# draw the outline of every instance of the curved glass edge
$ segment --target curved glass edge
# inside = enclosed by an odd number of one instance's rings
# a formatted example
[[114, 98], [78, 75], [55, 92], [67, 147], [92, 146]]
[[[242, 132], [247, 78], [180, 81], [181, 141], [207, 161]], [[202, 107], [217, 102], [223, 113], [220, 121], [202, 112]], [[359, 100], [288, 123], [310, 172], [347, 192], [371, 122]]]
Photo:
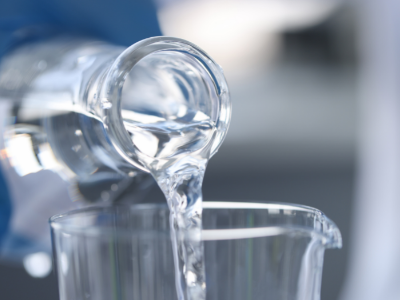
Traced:
[[322, 217], [321, 224], [322, 222], [324, 228], [323, 230], [326, 235], [328, 238], [325, 245], [326, 248], [335, 248], [339, 249], [342, 248], [342, 237], [339, 229], [335, 223], [327, 217], [321, 212], [321, 219]]
[[[322, 245], [326, 248], [342, 248], [342, 239], [340, 231], [336, 224], [332, 221], [323, 213], [319, 210], [308, 206], [288, 203], [270, 202], [256, 203], [258, 202], [213, 202], [205, 201], [203, 204], [203, 209], [265, 209], [287, 213], [290, 211], [299, 211], [312, 214], [314, 217], [314, 229], [308, 229], [299, 227], [294, 230], [298, 233], [306, 233], [313, 232], [316, 238], [320, 238]], [[251, 238], [284, 234], [293, 231], [293, 227], [277, 226], [270, 226], [268, 227], [249, 228], [237, 229], [215, 229], [202, 231], [203, 240], [215, 240], [228, 239]], [[53, 216], [48, 220], [52, 229], [67, 231], [76, 234], [101, 235], [107, 232], [99, 228], [89, 228], [83, 233], [81, 227], [72, 225], [60, 224], [59, 221], [66, 217], [88, 212], [109, 211], [122, 206], [106, 206], [94, 206], [75, 210], [65, 213]], [[137, 204], [128, 207], [134, 207], [138, 209], [153, 209], [168, 206], [165, 204]], [[129, 231], [125, 234], [131, 234]]]
[[194, 44], [182, 39], [171, 37], [152, 37], [138, 42], [129, 47], [118, 56], [106, 74], [104, 82], [100, 92], [100, 96], [101, 102], [107, 101], [112, 104], [103, 109], [101, 118], [110, 137], [112, 143], [118, 153], [129, 163], [143, 171], [149, 172], [139, 161], [128, 133], [126, 131], [122, 121], [121, 112], [121, 99], [120, 94], [126, 77], [133, 67], [144, 57], [158, 51], [180, 51], [188, 54], [194, 56], [207, 71], [214, 84], [219, 101], [219, 108], [216, 121], [217, 133], [217, 137], [211, 148], [212, 156], [216, 153], [226, 136], [231, 117], [231, 104], [228, 86], [221, 67], [204, 51]]
[[311, 213], [315, 215], [314, 229], [318, 235], [323, 235], [323, 243], [326, 248], [342, 248], [342, 237], [339, 229], [335, 223], [330, 219], [321, 211], [315, 208], [308, 206], [297, 204], [290, 203], [270, 202], [226, 202], [211, 201], [207, 202], [203, 202], [203, 209], [265, 209], [280, 210], [284, 211], [293, 210]]

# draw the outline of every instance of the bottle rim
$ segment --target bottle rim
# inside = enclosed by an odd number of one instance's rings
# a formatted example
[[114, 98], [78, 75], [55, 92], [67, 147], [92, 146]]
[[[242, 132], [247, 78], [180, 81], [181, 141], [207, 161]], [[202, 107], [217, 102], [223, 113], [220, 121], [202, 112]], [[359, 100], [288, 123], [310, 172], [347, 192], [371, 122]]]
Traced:
[[211, 156], [215, 154], [218, 150], [226, 136], [231, 117], [231, 102], [227, 83], [222, 68], [204, 51], [194, 44], [183, 39], [172, 37], [152, 37], [138, 42], [129, 47], [120, 54], [115, 60], [108, 71], [103, 82], [100, 93], [100, 100], [102, 104], [102, 120], [111, 142], [116, 151], [129, 163], [142, 171], [149, 172], [136, 155], [135, 147], [123, 123], [121, 112], [121, 92], [127, 76], [132, 69], [140, 60], [149, 55], [161, 51], [178, 51], [187, 55], [191, 55], [204, 67], [213, 83], [218, 100], [218, 113], [215, 121], [217, 136], [211, 146]]

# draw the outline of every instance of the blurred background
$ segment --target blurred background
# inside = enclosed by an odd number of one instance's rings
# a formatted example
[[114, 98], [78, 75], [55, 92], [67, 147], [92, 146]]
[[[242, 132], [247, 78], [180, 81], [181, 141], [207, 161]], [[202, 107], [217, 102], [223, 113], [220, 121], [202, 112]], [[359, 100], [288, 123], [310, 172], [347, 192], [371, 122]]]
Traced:
[[[233, 105], [232, 122], [225, 142], [208, 166], [203, 187], [205, 200], [249, 201], [254, 200], [298, 203], [315, 207], [327, 214], [339, 227], [343, 236], [343, 250], [326, 251], [321, 296], [322, 300], [351, 299], [397, 299], [398, 291], [389, 291], [383, 282], [374, 289], [374, 278], [363, 279], [353, 268], [366, 275], [382, 271], [382, 280], [389, 284], [398, 274], [397, 269], [357, 268], [363, 264], [359, 250], [374, 244], [360, 237], [360, 230], [368, 230], [363, 216], [358, 214], [360, 195], [372, 194], [363, 188], [372, 182], [391, 195], [377, 194], [364, 208], [372, 207], [367, 213], [374, 214], [379, 203], [386, 211], [396, 207], [398, 193], [396, 185], [397, 171], [389, 166], [397, 163], [395, 150], [385, 154], [381, 150], [390, 148], [398, 133], [394, 121], [377, 129], [372, 126], [382, 120], [398, 120], [394, 112], [397, 104], [396, 70], [400, 68], [394, 51], [398, 46], [391, 35], [394, 31], [396, 1], [367, 1], [363, 4], [326, 0], [184, 0], [159, 0], [153, 4], [162, 34], [187, 39], [207, 51], [224, 69], [230, 88]], [[38, 274], [29, 271], [29, 262], [24, 268], [4, 263], [0, 264], [0, 299], [19, 299], [43, 300], [58, 299], [56, 276], [48, 267]], [[379, 97], [363, 100], [365, 95], [387, 95], [387, 108], [375, 120], [372, 114], [378, 108], [374, 104], [386, 102]], [[385, 214], [369, 219], [375, 235], [383, 234], [378, 224]], [[350, 297], [372, 283], [370, 297]], [[380, 172], [375, 172], [368, 162], [376, 162], [376, 156], [381, 157]], [[157, 187], [150, 192], [149, 198], [163, 198]], [[384, 252], [375, 252], [371, 252], [365, 259], [382, 258]], [[387, 255], [388, 264], [399, 264], [394, 253]], [[381, 241], [382, 246], [394, 236], [389, 232]], [[373, 151], [364, 151], [371, 145], [382, 145]], [[380, 142], [375, 143], [368, 133], [373, 132]], [[385, 224], [395, 232], [398, 223]]]
[[160, 24], [164, 34], [182, 37], [200, 45], [223, 67], [230, 89], [232, 100], [232, 120], [227, 137], [218, 153], [211, 160], [206, 172], [203, 189], [206, 201], [215, 199], [247, 201], [256, 200], [299, 203], [321, 209], [338, 225], [342, 233], [344, 248], [338, 251], [326, 251], [323, 278], [321, 300], [337, 300], [344, 282], [348, 256], [354, 185], [356, 128], [356, 90], [358, 59], [356, 48], [356, 9], [353, 5], [332, 1], [296, 1], [276, 0], [270, 1], [188, 1], [162, 7], [159, 13]]

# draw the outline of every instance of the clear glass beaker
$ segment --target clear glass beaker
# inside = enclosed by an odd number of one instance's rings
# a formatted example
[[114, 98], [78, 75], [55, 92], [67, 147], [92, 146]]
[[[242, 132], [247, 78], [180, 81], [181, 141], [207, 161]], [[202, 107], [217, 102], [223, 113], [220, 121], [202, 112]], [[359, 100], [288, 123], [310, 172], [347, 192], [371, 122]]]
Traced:
[[[207, 300], [259, 300], [320, 300], [320, 291], [324, 249], [329, 248], [341, 248], [341, 236], [337, 226], [318, 210], [305, 206], [271, 203], [266, 204], [256, 203], [207, 202], [203, 203], [203, 225], [202, 238], [204, 245]], [[83, 209], [52, 217], [50, 221], [61, 300], [114, 300], [167, 300], [178, 299], [175, 287], [174, 263], [169, 225], [169, 211], [166, 205], [150, 205], [143, 205], [100, 207]]]

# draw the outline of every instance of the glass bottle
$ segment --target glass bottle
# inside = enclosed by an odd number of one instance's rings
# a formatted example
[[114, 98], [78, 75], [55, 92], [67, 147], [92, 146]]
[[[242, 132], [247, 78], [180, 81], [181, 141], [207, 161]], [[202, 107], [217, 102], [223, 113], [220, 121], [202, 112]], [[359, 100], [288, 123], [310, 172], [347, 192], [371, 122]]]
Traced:
[[[217, 137], [211, 147], [214, 154], [225, 136], [230, 119], [230, 102], [228, 89], [222, 70], [203, 50], [184, 40], [168, 37], [156, 37], [143, 40], [126, 49], [102, 42], [73, 37], [64, 36], [24, 45], [14, 50], [5, 56], [0, 67], [0, 118], [6, 121], [1, 149], [1, 165], [9, 186], [12, 200], [12, 215], [7, 236], [2, 245], [2, 255], [24, 256], [28, 252], [49, 248], [47, 218], [53, 214], [67, 210], [73, 207], [128, 198], [132, 202], [137, 202], [152, 180], [141, 161], [141, 156], [159, 156], [156, 143], [163, 143], [171, 151], [170, 155], [208, 142], [193, 141], [174, 145], [171, 140], [154, 141], [145, 132], [146, 124], [156, 123], [160, 120], [185, 123], [201, 118], [209, 118], [216, 127]], [[29, 239], [29, 247], [15, 255], [15, 240]], [[144, 128], [144, 134], [133, 134], [129, 126]], [[126, 189], [133, 186], [126, 194]]]

